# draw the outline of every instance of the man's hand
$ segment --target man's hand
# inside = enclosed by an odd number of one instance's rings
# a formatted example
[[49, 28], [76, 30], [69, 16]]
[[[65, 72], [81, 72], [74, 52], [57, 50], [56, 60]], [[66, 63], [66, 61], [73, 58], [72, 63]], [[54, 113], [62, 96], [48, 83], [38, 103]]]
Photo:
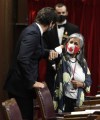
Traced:
[[44, 88], [45, 86], [43, 83], [39, 82], [34, 82], [36, 83], [32, 86], [35, 88]]
[[58, 57], [58, 52], [57, 52], [53, 50], [51, 50], [49, 54], [49, 60], [52, 60]]

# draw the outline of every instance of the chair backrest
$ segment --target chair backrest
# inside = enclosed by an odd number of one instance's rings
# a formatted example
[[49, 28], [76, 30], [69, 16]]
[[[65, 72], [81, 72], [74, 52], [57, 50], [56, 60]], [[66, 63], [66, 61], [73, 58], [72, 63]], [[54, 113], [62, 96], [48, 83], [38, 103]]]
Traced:
[[2, 105], [6, 119], [7, 120], [22, 120], [22, 118], [20, 110], [17, 104], [15, 99], [13, 98], [10, 99], [3, 102], [2, 101]]
[[53, 101], [49, 90], [46, 84], [47, 83], [43, 83], [45, 84], [45, 87], [43, 88], [38, 88], [36, 89], [37, 97], [37, 98], [39, 102], [41, 112], [42, 116], [42, 119], [45, 120], [51, 119], [54, 120], [56, 119], [55, 111], [54, 110]]

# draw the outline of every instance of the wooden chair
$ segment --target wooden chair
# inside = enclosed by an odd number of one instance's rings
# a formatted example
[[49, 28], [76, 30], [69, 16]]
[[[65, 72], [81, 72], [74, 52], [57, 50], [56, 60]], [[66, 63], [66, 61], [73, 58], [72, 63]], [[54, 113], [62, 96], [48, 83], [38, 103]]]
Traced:
[[33, 107], [34, 111], [34, 120], [37, 120], [41, 118], [40, 113], [40, 107], [39, 107], [37, 99], [33, 99], [34, 105]]
[[87, 118], [89, 114], [84, 115], [82, 114], [76, 115], [72, 115], [69, 113], [57, 114], [55, 113], [52, 99], [50, 92], [46, 84], [44, 82], [45, 86], [44, 88], [36, 88], [37, 97], [39, 104], [42, 115], [42, 119], [45, 120], [90, 120], [88, 119]]
[[3, 102], [2, 103], [3, 110], [5, 115], [5, 119], [8, 120], [22, 120], [22, 118], [20, 110], [17, 104], [15, 99], [13, 98], [10, 99]]
[[45, 87], [43, 88], [36, 88], [37, 97], [39, 104], [42, 116], [42, 119], [45, 120], [58, 120], [56, 119], [60, 117], [61, 116], [57, 117], [56, 113], [55, 115], [54, 107], [51, 95], [49, 90], [46, 84], [47, 83], [43, 83], [45, 84]]

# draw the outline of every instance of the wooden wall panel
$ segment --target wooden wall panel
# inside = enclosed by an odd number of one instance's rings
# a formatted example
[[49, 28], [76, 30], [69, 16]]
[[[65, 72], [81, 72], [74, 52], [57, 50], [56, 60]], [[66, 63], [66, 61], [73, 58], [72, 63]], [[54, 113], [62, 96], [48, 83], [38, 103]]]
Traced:
[[[27, 0], [0, 0], [0, 120], [4, 120], [3, 118], [2, 111], [1, 102], [7, 99], [8, 99], [7, 94], [7, 92], [3, 90], [3, 86], [5, 82], [5, 80], [7, 76], [8, 71], [11, 61], [13, 51], [15, 44], [17, 40], [15, 39], [19, 37], [18, 31], [20, 31], [24, 28], [23, 25], [25, 26], [27, 26], [23, 24], [27, 22]], [[22, 26], [21, 26], [16, 28], [16, 23], [23, 23]], [[22, 29], [19, 28], [21, 27]]]
[[[13, 27], [12, 14], [12, 10], [13, 0], [0, 0], [0, 115], [2, 115], [1, 112], [1, 102], [5, 100], [7, 95], [6, 94], [3, 89], [3, 87], [7, 74], [7, 73], [9, 66], [12, 53], [12, 49], [13, 41], [12, 39], [13, 35]], [[2, 116], [0, 116], [0, 120], [3, 120]]]
[[18, 21], [16, 22], [21, 23], [27, 23], [28, 17], [28, 13], [27, 8], [28, 10], [27, 6], [28, 8], [27, 3], [28, 0], [18, 0]]

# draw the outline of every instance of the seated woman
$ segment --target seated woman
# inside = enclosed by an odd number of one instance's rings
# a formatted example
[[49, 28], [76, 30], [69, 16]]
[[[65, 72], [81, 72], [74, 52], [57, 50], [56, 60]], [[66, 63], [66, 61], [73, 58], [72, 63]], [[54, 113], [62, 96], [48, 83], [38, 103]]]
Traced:
[[53, 100], [54, 106], [56, 112], [70, 112], [74, 111], [74, 107], [77, 106], [81, 106], [84, 101], [85, 95], [85, 93], [89, 93], [92, 81], [90, 76], [90, 72], [87, 65], [86, 61], [84, 57], [84, 38], [81, 34], [75, 33], [71, 35], [70, 35], [67, 42], [64, 47], [66, 52], [62, 53], [62, 56], [60, 62], [57, 67], [57, 72], [55, 78], [55, 83], [54, 90], [55, 88]]

